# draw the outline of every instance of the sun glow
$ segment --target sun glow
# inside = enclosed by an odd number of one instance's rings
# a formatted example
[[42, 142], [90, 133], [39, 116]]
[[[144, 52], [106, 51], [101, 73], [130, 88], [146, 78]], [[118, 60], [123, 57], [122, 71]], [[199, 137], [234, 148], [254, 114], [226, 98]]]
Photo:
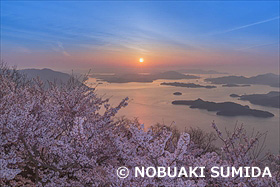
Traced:
[[145, 59], [141, 58], [139, 60], [140, 63], [144, 62], [144, 60]]

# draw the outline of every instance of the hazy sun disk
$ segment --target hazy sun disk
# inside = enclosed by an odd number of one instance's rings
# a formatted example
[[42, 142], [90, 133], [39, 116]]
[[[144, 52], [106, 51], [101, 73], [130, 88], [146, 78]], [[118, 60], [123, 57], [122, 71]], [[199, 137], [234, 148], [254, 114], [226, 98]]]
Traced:
[[141, 58], [139, 60], [140, 63], [144, 62], [144, 60], [145, 59]]

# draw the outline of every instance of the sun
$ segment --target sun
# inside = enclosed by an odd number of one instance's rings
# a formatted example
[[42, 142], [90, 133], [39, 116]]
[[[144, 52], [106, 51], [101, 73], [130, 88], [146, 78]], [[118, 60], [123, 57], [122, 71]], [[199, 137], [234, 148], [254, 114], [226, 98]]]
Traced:
[[139, 60], [140, 63], [144, 62], [144, 60], [145, 59], [141, 58]]

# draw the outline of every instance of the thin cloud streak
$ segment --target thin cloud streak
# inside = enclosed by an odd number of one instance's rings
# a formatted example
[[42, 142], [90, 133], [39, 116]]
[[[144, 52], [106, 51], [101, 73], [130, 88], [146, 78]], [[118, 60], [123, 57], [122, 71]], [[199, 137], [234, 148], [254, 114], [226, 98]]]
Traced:
[[278, 42], [274, 42], [274, 43], [263, 44], [259, 45], [255, 45], [242, 48], [237, 49], [235, 50], [242, 51], [243, 50], [255, 48], [268, 46], [272, 45], [279, 44]]
[[265, 20], [249, 24], [237, 27], [227, 30], [219, 32], [218, 32], [212, 35], [218, 34], [221, 34], [230, 32], [246, 28], [257, 25], [268, 22], [276, 20], [280, 18], [279, 16], [277, 17], [272, 18]]

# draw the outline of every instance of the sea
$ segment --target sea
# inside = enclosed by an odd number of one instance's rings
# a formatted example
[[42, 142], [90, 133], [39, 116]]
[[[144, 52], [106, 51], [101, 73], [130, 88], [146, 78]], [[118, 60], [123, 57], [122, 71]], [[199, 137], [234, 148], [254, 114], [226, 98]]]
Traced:
[[[146, 129], [155, 124], [159, 123], [173, 126], [182, 131], [191, 127], [198, 127], [207, 132], [215, 132], [211, 125], [214, 121], [218, 127], [222, 132], [229, 131], [233, 131], [235, 125], [243, 125], [249, 135], [253, 133], [267, 133], [264, 152], [279, 153], [279, 109], [252, 104], [248, 101], [244, 101], [230, 97], [230, 94], [236, 94], [240, 95], [247, 94], [264, 94], [273, 91], [279, 91], [279, 89], [264, 85], [252, 85], [249, 87], [222, 87], [222, 85], [216, 85], [204, 81], [205, 78], [212, 78], [222, 76], [214, 74], [208, 75], [199, 75], [201, 79], [177, 80], [157, 80], [150, 83], [141, 83], [137, 82], [125, 83], [109, 83], [92, 78], [88, 78], [87, 85], [96, 88], [96, 93], [103, 98], [109, 98], [111, 106], [117, 106], [124, 97], [129, 97], [129, 102], [128, 106], [120, 110], [118, 117], [124, 116], [130, 119], [138, 118], [139, 122], [144, 124]], [[228, 117], [216, 115], [216, 112], [210, 112], [206, 110], [196, 109], [192, 109], [188, 106], [178, 105], [172, 105], [171, 101], [178, 100], [195, 100], [200, 98], [206, 101], [221, 102], [231, 101], [243, 105], [248, 105], [250, 108], [268, 111], [276, 116], [269, 118], [262, 118], [247, 116]], [[203, 88], [189, 88], [160, 85], [163, 82], [174, 82], [193, 83], [203, 85], [214, 85], [218, 87], [211, 89]], [[183, 95], [173, 95], [174, 92], [181, 92]]]

